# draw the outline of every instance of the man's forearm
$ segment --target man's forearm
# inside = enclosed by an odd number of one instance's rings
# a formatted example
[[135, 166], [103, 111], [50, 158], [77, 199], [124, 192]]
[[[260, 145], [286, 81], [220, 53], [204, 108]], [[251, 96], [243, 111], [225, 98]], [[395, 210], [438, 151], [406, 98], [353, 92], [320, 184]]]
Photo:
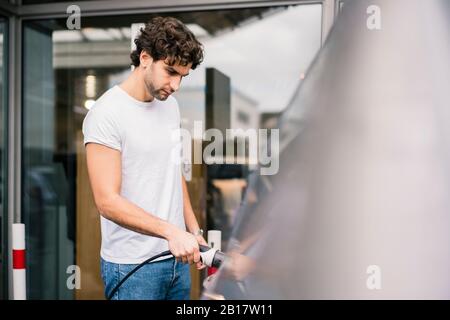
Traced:
[[119, 195], [114, 195], [97, 206], [103, 217], [110, 220], [123, 227], [139, 233], [162, 238], [167, 239], [172, 235], [176, 228], [175, 226], [151, 214]]
[[186, 182], [183, 176], [182, 178], [183, 198], [184, 216], [186, 227], [189, 232], [193, 233], [200, 229], [191, 204], [189, 195]]

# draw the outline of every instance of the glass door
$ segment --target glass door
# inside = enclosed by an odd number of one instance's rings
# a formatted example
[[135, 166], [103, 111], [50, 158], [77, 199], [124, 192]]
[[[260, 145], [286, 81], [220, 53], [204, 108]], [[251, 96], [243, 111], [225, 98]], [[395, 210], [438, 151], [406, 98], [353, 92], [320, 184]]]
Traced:
[[7, 75], [7, 52], [6, 39], [7, 31], [6, 20], [0, 17], [0, 299], [7, 299], [8, 279], [7, 270], [8, 264], [7, 260], [8, 252], [7, 246], [8, 216], [6, 202], [7, 199], [6, 194], [7, 187], [6, 170], [6, 163], [7, 119], [7, 114], [6, 110], [7, 102], [7, 83], [6, 79]]

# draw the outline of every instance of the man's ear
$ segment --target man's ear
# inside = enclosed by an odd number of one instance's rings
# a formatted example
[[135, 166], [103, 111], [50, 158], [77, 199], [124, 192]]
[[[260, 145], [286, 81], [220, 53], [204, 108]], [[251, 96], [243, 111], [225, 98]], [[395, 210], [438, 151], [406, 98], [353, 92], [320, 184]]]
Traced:
[[140, 65], [144, 67], [144, 68], [148, 67], [152, 64], [153, 60], [151, 56], [144, 50], [142, 50], [140, 54]]

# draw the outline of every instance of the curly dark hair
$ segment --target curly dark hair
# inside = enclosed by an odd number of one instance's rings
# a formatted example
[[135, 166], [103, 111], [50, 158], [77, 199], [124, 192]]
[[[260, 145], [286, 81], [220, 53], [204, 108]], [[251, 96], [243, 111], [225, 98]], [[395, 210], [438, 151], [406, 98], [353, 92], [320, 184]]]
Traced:
[[165, 60], [167, 57], [169, 65], [173, 65], [177, 62], [183, 66], [193, 63], [191, 69], [195, 69], [203, 60], [203, 45], [198, 41], [194, 35], [182, 22], [175, 18], [171, 17], [155, 17], [140, 30], [140, 35], [134, 41], [136, 48], [130, 55], [132, 63], [136, 67], [140, 65], [140, 55], [143, 50], [149, 54], [154, 60]]

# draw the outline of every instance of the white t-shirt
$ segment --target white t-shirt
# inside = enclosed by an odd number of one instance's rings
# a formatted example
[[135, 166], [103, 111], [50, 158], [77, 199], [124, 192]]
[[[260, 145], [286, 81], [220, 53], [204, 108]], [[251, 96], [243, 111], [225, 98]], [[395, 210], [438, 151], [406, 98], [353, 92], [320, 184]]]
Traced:
[[[97, 143], [121, 151], [122, 171], [121, 196], [148, 212], [185, 230], [185, 224], [183, 214], [183, 202], [181, 178], [181, 167], [173, 158], [173, 150], [179, 142], [173, 132], [181, 126], [177, 100], [171, 96], [165, 101], [155, 99], [151, 102], [144, 102], [136, 100], [118, 86], [114, 86], [102, 95], [96, 102], [85, 117], [83, 124], [84, 143]], [[104, 260], [115, 263], [130, 264], [137, 264], [163, 251], [168, 250], [168, 242], [164, 239], [141, 234], [122, 227], [101, 216], [101, 231], [102, 237], [101, 256]]]

